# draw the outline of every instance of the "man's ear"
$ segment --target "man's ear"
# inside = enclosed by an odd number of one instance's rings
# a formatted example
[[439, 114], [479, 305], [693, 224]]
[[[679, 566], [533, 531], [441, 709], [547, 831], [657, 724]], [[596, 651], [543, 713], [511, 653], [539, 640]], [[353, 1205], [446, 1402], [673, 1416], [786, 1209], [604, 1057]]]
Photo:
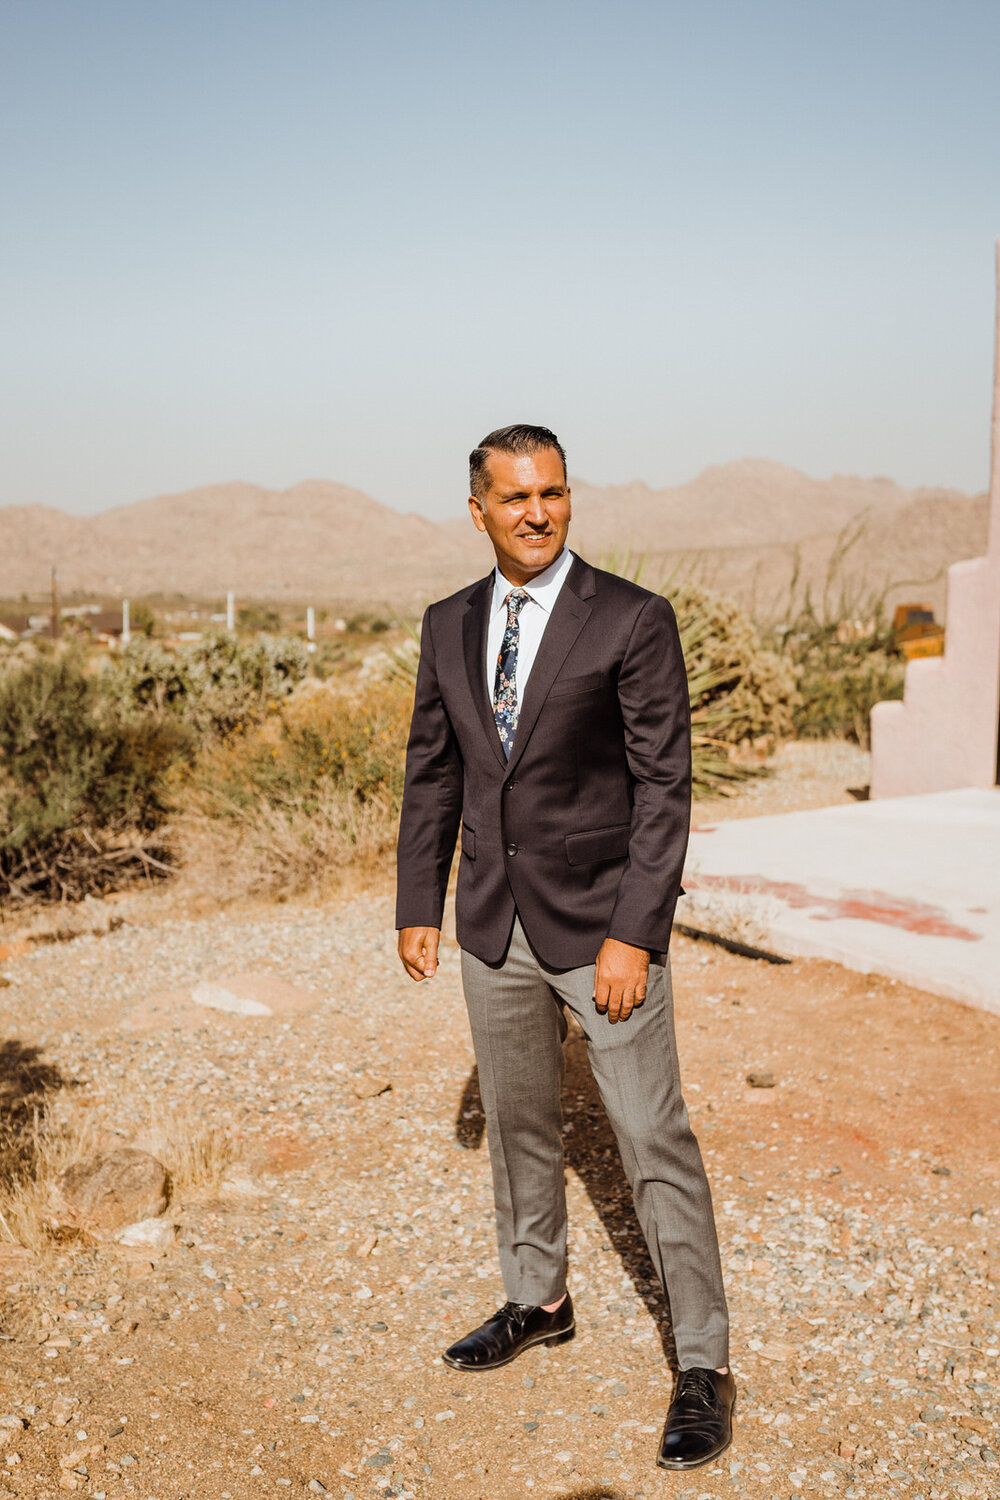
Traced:
[[468, 500], [469, 509], [474, 524], [480, 532], [486, 532], [486, 526], [482, 508], [478, 500], [474, 496], [470, 496]]

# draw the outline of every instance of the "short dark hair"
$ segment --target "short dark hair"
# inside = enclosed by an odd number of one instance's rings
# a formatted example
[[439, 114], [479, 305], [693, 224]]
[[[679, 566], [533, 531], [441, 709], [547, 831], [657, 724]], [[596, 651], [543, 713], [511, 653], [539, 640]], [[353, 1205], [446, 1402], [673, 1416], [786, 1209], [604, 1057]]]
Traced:
[[543, 449], [551, 449], [557, 451], [562, 461], [565, 479], [567, 473], [565, 452], [556, 435], [549, 428], [528, 424], [514, 424], [489, 433], [471, 452], [469, 461], [470, 477], [470, 491], [473, 497], [482, 504], [490, 482], [488, 460], [491, 452], [501, 452], [517, 454], [536, 452]]

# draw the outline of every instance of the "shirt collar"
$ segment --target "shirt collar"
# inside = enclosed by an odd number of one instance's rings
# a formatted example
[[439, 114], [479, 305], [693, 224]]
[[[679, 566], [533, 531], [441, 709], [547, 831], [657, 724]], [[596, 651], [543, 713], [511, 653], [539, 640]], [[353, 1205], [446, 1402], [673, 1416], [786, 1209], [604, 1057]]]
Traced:
[[[573, 554], [565, 546], [555, 561], [523, 587], [530, 598], [548, 613], [552, 608], [573, 561]], [[493, 572], [495, 578], [493, 595], [492, 612], [496, 613], [504, 606], [507, 596], [515, 586], [501, 573], [498, 565]]]

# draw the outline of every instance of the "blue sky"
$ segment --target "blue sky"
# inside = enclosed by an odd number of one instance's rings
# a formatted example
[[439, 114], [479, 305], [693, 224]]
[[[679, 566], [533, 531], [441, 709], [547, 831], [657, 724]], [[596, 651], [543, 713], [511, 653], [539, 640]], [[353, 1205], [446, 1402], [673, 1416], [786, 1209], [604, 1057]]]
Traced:
[[440, 516], [462, 510], [467, 449], [491, 426], [522, 419], [556, 427], [575, 473], [594, 481], [682, 482], [710, 464], [747, 456], [772, 457], [818, 475], [853, 473], [977, 490], [987, 483], [994, 294], [993, 242], [1000, 232], [1000, 5], [969, 0], [658, 0], [480, 3], [419, 0], [171, 0], [7, 0], [0, 24], [0, 503], [42, 502], [81, 512], [233, 477], [281, 487], [309, 475], [344, 480], [394, 506]]

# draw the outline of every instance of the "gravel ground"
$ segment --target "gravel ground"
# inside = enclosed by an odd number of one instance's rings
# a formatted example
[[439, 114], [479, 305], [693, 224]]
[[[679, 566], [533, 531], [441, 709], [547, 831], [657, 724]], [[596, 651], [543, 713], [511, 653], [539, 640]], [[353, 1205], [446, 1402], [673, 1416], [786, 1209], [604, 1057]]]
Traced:
[[[172, 1204], [177, 1243], [155, 1262], [73, 1242], [34, 1259], [2, 1252], [4, 1360], [0, 1381], [0, 1494], [215, 1500], [328, 1493], [344, 1500], [386, 1494], [444, 1500], [555, 1496], [575, 1500], [921, 1496], [925, 1500], [1000, 1496], [996, 1422], [1000, 1404], [996, 1018], [817, 961], [773, 967], [677, 937], [673, 955], [679, 1041], [686, 1094], [713, 1184], [733, 1322], [733, 1364], [739, 1388], [735, 1443], [720, 1462], [685, 1477], [655, 1470], [655, 1449], [670, 1393], [669, 1328], [578, 1037], [568, 1043], [565, 1126], [577, 1340], [559, 1349], [531, 1351], [495, 1375], [464, 1376], [443, 1366], [438, 1351], [503, 1301], [496, 1272], [489, 1170], [453, 943], [433, 984], [413, 987], [396, 962], [389, 890], [377, 884], [353, 901], [182, 917], [175, 900], [154, 895], [117, 905], [126, 922], [107, 935], [36, 947], [3, 963], [4, 1070], [11, 1078], [28, 1063], [49, 1067], [50, 1109], [70, 1108], [138, 1140], [159, 1115], [227, 1128], [251, 1181], [241, 1199], [212, 1192]], [[208, 984], [268, 1000], [273, 1015], [236, 1015], [194, 1003], [191, 989]], [[749, 1087], [748, 1072], [770, 1071], [775, 1087]]]
[[724, 818], [756, 817], [823, 807], [856, 800], [847, 789], [866, 790], [870, 779], [870, 753], [849, 742], [804, 740], [785, 743], [762, 767], [768, 774], [741, 784], [737, 796], [700, 800], [695, 805], [693, 819], [695, 823], [716, 822]]

